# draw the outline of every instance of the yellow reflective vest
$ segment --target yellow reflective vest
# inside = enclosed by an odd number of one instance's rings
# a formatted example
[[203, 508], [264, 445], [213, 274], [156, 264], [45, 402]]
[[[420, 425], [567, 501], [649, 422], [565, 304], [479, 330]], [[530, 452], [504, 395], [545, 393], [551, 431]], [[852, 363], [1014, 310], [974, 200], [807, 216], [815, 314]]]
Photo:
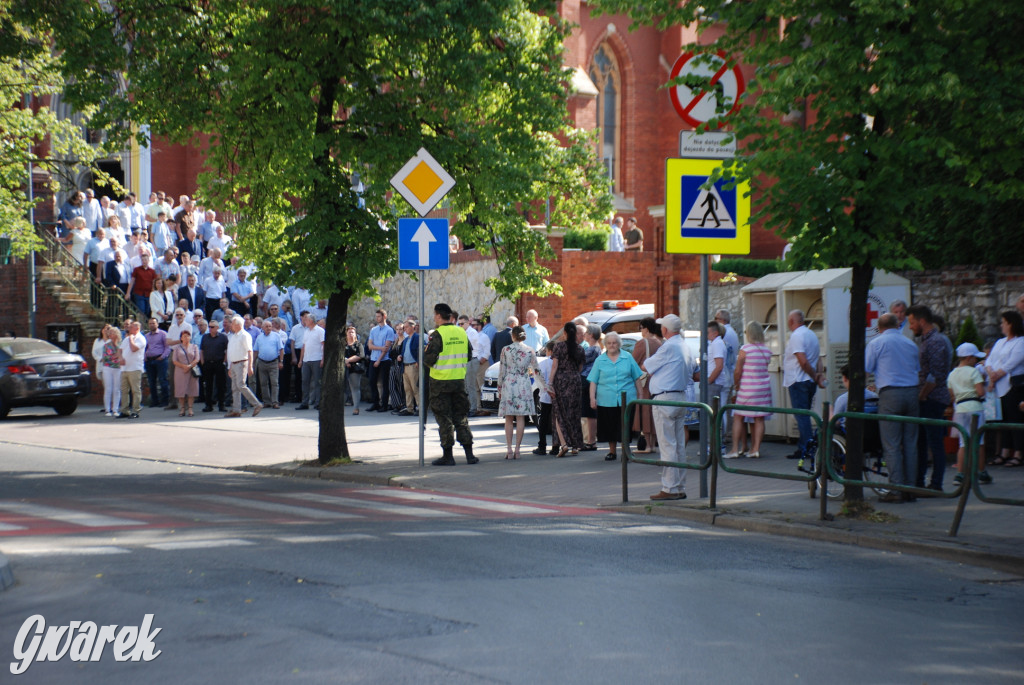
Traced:
[[437, 380], [461, 380], [465, 378], [467, 370], [470, 348], [468, 337], [464, 329], [455, 324], [447, 324], [437, 328], [436, 333], [441, 336], [442, 348], [435, 365], [429, 369], [430, 378]]

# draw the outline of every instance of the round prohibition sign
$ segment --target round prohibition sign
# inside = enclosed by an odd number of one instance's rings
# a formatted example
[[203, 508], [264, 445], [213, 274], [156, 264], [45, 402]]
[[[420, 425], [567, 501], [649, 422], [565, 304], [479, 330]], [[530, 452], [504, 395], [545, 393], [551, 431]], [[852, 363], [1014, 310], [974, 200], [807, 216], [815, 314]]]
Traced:
[[688, 52], [680, 56], [674, 64], [670, 76], [670, 80], [691, 75], [709, 79], [710, 90], [695, 90], [683, 85], [672, 86], [669, 91], [672, 103], [677, 112], [687, 123], [696, 128], [718, 115], [719, 98], [733, 105], [723, 116], [731, 115], [740, 108], [740, 98], [745, 90], [745, 82], [738, 63], [730, 68], [724, 52], [719, 52], [710, 58], [699, 59], [703, 53]]

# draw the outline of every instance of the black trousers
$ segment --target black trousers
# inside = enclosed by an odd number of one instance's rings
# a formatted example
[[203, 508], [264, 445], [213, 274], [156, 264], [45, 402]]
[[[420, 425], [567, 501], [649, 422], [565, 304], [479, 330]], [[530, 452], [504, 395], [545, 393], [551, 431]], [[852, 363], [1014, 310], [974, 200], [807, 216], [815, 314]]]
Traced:
[[207, 362], [201, 366], [204, 382], [203, 393], [204, 403], [208, 406], [213, 406], [215, 402], [219, 409], [223, 410], [226, 396], [227, 389], [226, 385], [227, 381], [226, 365], [224, 361], [218, 362]]
[[[375, 408], [388, 406], [390, 374], [392, 364], [391, 360], [382, 360], [377, 367], [372, 362], [369, 366], [370, 396], [370, 403]], [[382, 392], [379, 386], [382, 386]]]

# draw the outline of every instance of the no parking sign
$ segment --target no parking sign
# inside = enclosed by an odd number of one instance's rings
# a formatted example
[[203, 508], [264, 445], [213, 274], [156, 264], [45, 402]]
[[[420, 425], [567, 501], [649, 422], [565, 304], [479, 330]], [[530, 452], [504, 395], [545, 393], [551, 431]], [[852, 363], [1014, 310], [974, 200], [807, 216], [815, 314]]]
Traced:
[[684, 85], [672, 86], [669, 91], [671, 100], [677, 112], [687, 123], [696, 128], [720, 114], [719, 108], [726, 108], [723, 116], [727, 116], [739, 110], [741, 96], [745, 90], [745, 82], [738, 64], [729, 66], [725, 53], [721, 51], [715, 55], [707, 55], [703, 53], [688, 52], [682, 55], [676, 60], [670, 75], [671, 79], [693, 75], [709, 80], [709, 90], [692, 89]]

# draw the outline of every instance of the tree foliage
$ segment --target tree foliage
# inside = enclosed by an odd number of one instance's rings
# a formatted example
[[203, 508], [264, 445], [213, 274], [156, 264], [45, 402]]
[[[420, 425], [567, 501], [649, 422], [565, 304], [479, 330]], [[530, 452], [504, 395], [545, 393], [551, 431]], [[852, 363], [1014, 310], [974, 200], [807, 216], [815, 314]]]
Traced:
[[[851, 412], [863, 407], [865, 302], [874, 269], [915, 269], [953, 245], [963, 256], [979, 254], [972, 246], [996, 247], [991, 261], [1020, 260], [1021, 204], [1024, 200], [1024, 162], [1019, 153], [1024, 135], [1024, 95], [1019, 87], [1024, 66], [1019, 54], [1019, 36], [1024, 35], [1024, 5], [996, 0], [787, 0], [705, 0], [681, 3], [674, 0], [595, 0], [594, 6], [605, 11], [629, 13], [636, 22], [661, 26], [696, 25], [701, 38], [687, 48], [703, 53], [720, 51], [755, 68], [748, 104], [726, 120], [721, 116], [709, 125], [727, 124], [741, 144], [737, 158], [723, 166], [722, 175], [751, 181], [756, 219], [794, 244], [790, 259], [816, 267], [853, 267], [850, 319]], [[852, 429], [847, 472], [854, 479], [861, 473], [860, 432]], [[861, 498], [860, 488], [847, 488], [847, 499]], [[719, 102], [723, 116], [733, 104]], [[700, 87], [715, 92], [707, 78]]]
[[[208, 204], [235, 211], [240, 217], [240, 251], [258, 262], [265, 278], [300, 285], [330, 299], [324, 393], [320, 459], [347, 457], [340, 406], [342, 333], [350, 297], [375, 294], [374, 283], [396, 272], [395, 218], [412, 214], [403, 200], [391, 197], [389, 180], [420, 147], [425, 147], [458, 181], [447, 200], [460, 221], [453, 230], [466, 243], [493, 246], [501, 275], [487, 284], [509, 300], [526, 291], [546, 295], [557, 291], [535, 259], [553, 256], [544, 234], [529, 228], [523, 213], [550, 198], [553, 223], [567, 225], [607, 216], [612, 205], [590, 139], [567, 125], [568, 74], [562, 64], [562, 43], [569, 29], [548, 0], [367, 0], [190, 0], [172, 3], [137, 0], [68, 3], [63, 0], [31, 0], [31, 10], [40, 22], [74, 26], [91, 41], [57, 34], [65, 70], [77, 75], [67, 94], [81, 103], [99, 103], [103, 123], [126, 133], [125, 123], [148, 123], [153, 133], [186, 143], [199, 133], [210, 135], [202, 192]], [[364, 186], [360, 195], [353, 189], [356, 173]]]
[[[44, 102], [44, 98], [60, 94], [66, 83], [52, 50], [52, 32], [31, 27], [23, 22], [11, 0], [0, 0], [0, 232], [12, 238], [12, 250], [15, 255], [26, 255], [39, 241], [28, 219], [28, 211], [44, 199], [36, 196], [30, 202], [27, 191], [29, 163], [36, 169], [48, 173], [50, 187], [55, 192], [77, 166], [90, 165], [102, 153], [83, 138], [83, 126], [87, 124], [96, 107], [82, 107], [77, 120], [61, 119]], [[45, 157], [38, 154], [39, 149], [49, 149]]]

